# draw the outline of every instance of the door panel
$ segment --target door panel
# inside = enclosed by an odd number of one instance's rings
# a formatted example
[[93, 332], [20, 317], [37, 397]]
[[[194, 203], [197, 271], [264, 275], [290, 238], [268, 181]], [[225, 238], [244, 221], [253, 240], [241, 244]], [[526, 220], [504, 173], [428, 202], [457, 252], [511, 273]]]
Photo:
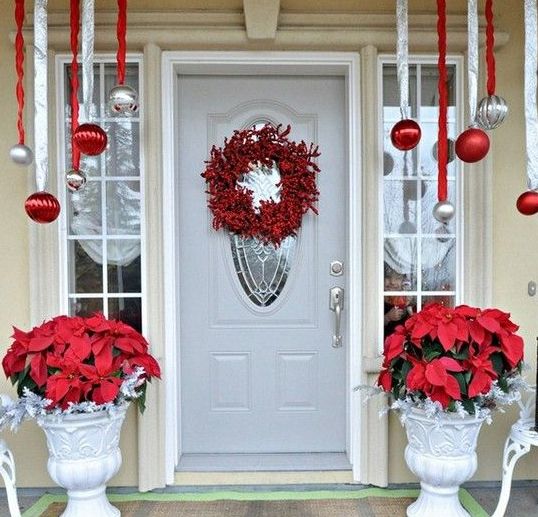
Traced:
[[[329, 311], [329, 289], [336, 285], [345, 288], [345, 276], [330, 276], [330, 262], [346, 257], [346, 173], [345, 80], [339, 77], [287, 76], [194, 76], [178, 76], [178, 141], [177, 173], [179, 188], [179, 252], [180, 300], [181, 440], [183, 453], [254, 453], [341, 452], [345, 450], [346, 397], [345, 348], [333, 348], [334, 313]], [[229, 234], [212, 229], [203, 180], [200, 176], [212, 145], [220, 146], [235, 130], [266, 122], [292, 126], [290, 139], [320, 143], [318, 187], [320, 191], [319, 216], [309, 213], [304, 216], [285, 282], [270, 304], [253, 303], [243, 283], [248, 279], [234, 260]], [[264, 255], [264, 250], [250, 248], [245, 253]]]

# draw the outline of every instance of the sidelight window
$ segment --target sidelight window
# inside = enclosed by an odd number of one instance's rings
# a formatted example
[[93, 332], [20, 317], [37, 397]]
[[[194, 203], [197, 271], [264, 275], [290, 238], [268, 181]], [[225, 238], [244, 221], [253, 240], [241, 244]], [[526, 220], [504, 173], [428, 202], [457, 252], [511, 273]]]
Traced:
[[[120, 319], [141, 331], [144, 294], [142, 272], [143, 251], [142, 196], [143, 175], [140, 144], [140, 114], [134, 117], [113, 116], [107, 106], [107, 95], [116, 82], [116, 64], [111, 60], [96, 60], [94, 67], [94, 93], [91, 114], [92, 121], [104, 128], [108, 136], [108, 146], [104, 153], [96, 157], [82, 156], [81, 169], [87, 174], [87, 185], [78, 192], [70, 193], [63, 184], [63, 174], [59, 174], [60, 189], [65, 188], [63, 217], [64, 261], [64, 295], [68, 300], [68, 313], [85, 316], [101, 310], [107, 317]], [[60, 155], [64, 162], [63, 170], [68, 170], [71, 159], [70, 126], [70, 64], [63, 63], [63, 91], [61, 96], [63, 103], [63, 138], [60, 148]], [[126, 83], [139, 90], [140, 75], [138, 62], [130, 62], [127, 68]], [[86, 112], [81, 104], [81, 114]]]
[[454, 154], [454, 141], [458, 133], [459, 111], [457, 81], [458, 70], [456, 64], [448, 65], [448, 86], [449, 96], [448, 119], [449, 151], [448, 178], [449, 199], [456, 207], [456, 216], [447, 224], [440, 223], [433, 218], [432, 210], [437, 200], [437, 144], [438, 116], [437, 67], [434, 62], [415, 62], [410, 67], [410, 115], [421, 125], [422, 135], [420, 144], [413, 151], [403, 152], [393, 148], [390, 138], [391, 127], [400, 119], [399, 98], [396, 65], [390, 62], [382, 62], [383, 169], [380, 175], [382, 179], [383, 212], [382, 216], [383, 252], [383, 322], [386, 335], [411, 314], [429, 303], [436, 302], [448, 306], [457, 304], [460, 287], [458, 279], [460, 265], [458, 259], [460, 242], [458, 229], [463, 210], [458, 193], [459, 189], [460, 165]]

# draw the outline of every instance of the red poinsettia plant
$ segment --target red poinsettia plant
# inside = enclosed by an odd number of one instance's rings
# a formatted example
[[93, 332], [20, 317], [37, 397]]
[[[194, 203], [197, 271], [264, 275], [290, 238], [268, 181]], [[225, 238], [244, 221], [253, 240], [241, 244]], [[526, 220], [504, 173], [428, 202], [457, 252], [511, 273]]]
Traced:
[[[142, 335], [130, 326], [120, 321], [106, 319], [101, 312], [86, 318], [81, 317], [58, 316], [27, 332], [14, 328], [13, 341], [2, 362], [5, 374], [17, 388], [19, 397], [31, 392], [50, 401], [48, 408], [66, 410], [70, 405], [90, 402], [100, 405], [131, 399], [137, 403], [140, 409], [144, 409], [146, 382], [155, 377], [160, 378], [160, 369], [158, 363], [148, 352], [148, 343]], [[135, 374], [140, 376], [132, 383], [131, 396], [122, 388], [126, 379], [132, 381]]]
[[444, 411], [455, 411], [461, 406], [468, 414], [474, 414], [477, 408], [495, 405], [495, 397], [490, 394], [497, 390], [508, 394], [512, 388], [512, 380], [521, 374], [524, 345], [523, 339], [516, 333], [519, 327], [510, 320], [510, 314], [494, 309], [483, 310], [465, 305], [449, 308], [439, 304], [430, 304], [410, 317], [385, 339], [383, 368], [376, 383], [397, 400], [410, 400], [418, 402], [429, 400], [440, 403]]

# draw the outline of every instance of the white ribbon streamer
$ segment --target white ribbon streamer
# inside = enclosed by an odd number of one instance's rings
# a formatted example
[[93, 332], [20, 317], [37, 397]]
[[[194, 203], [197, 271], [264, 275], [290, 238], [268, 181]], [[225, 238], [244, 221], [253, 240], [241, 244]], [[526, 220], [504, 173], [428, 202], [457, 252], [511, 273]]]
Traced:
[[83, 106], [84, 122], [89, 122], [91, 119], [91, 108], [93, 100], [94, 80], [94, 74], [93, 70], [94, 60], [94, 0], [83, 0], [82, 5], [82, 26], [81, 30], [82, 44], [82, 74]]
[[407, 120], [408, 116], [409, 94], [408, 41], [408, 0], [397, 0], [396, 9], [397, 31], [397, 76], [399, 85], [400, 101], [400, 109], [402, 118]]
[[48, 174], [48, 94], [47, 90], [48, 72], [48, 53], [47, 48], [48, 44], [47, 29], [47, 0], [35, 0], [34, 11], [34, 142], [35, 172], [37, 191], [43, 191], [46, 189]]
[[525, 0], [525, 46], [524, 69], [524, 87], [525, 109], [526, 133], [527, 169], [527, 178], [528, 188], [534, 190], [538, 189], [538, 125], [537, 94], [538, 44], [537, 27], [538, 23], [537, 4], [536, 0]]
[[478, 42], [478, 12], [476, 0], [468, 0], [468, 91], [469, 113], [469, 125], [472, 126], [476, 125], [477, 96], [478, 86], [478, 73], [479, 69], [478, 54], [479, 47]]

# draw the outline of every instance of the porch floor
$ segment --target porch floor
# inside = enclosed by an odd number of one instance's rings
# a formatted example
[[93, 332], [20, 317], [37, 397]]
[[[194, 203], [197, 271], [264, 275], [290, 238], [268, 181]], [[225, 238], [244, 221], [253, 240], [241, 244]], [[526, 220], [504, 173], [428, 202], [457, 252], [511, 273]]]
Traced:
[[[520, 517], [526, 515], [538, 515], [538, 481], [514, 481], [510, 499], [505, 517]], [[464, 486], [484, 509], [490, 514], [495, 510], [500, 491], [500, 484], [496, 482], [471, 482]], [[295, 490], [299, 491], [320, 490], [341, 490], [360, 489], [359, 485], [287, 485], [285, 486], [226, 486], [226, 490], [249, 491], [285, 491]], [[51, 488], [20, 488], [18, 494], [22, 513], [32, 506], [44, 493], [63, 493], [61, 489]], [[207, 492], [222, 491], [222, 487], [198, 487], [169, 487], [158, 492]], [[8, 516], [9, 514], [5, 490], [0, 489], [0, 516]], [[111, 488], [109, 493], [132, 493], [137, 490], [133, 487]], [[405, 484], [390, 485], [390, 488], [417, 488], [417, 485]]]

